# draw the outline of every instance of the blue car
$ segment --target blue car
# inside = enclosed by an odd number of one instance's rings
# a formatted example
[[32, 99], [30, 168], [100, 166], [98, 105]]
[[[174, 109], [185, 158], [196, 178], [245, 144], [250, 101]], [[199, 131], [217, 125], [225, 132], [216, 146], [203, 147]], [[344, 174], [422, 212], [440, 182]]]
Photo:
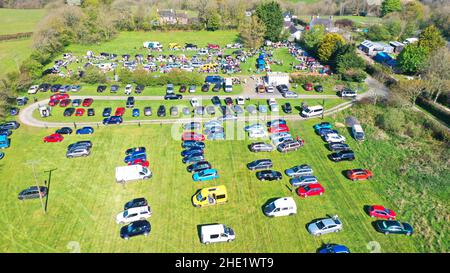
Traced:
[[350, 253], [350, 251], [347, 247], [343, 245], [333, 244], [326, 244], [326, 245], [319, 249], [318, 252], [319, 253]]
[[216, 169], [207, 169], [202, 171], [194, 173], [192, 176], [193, 180], [196, 181], [205, 181], [220, 178]]
[[10, 109], [10, 114], [11, 116], [15, 116], [19, 113], [19, 109], [15, 107], [14, 107]]
[[113, 116], [106, 118], [103, 120], [103, 122], [104, 125], [115, 124], [119, 124], [123, 122], [123, 118], [119, 116]]
[[319, 129], [315, 130], [316, 134], [321, 135], [319, 136], [324, 136], [328, 134], [332, 134], [333, 133], [338, 134], [340, 133], [336, 130], [334, 130], [326, 128], [321, 128], [323, 129]]
[[203, 154], [204, 152], [202, 148], [196, 147], [190, 147], [190, 148], [185, 150], [181, 152], [181, 156], [184, 157], [190, 156], [194, 154]]
[[111, 116], [112, 108], [108, 107], [106, 108], [104, 108], [102, 115], [104, 117], [109, 117]]
[[131, 237], [137, 236], [140, 235], [148, 236], [151, 231], [151, 226], [149, 222], [145, 220], [139, 220], [131, 223], [127, 225], [122, 227], [120, 230], [120, 237], [126, 240], [127, 240]]
[[139, 117], [140, 116], [140, 112], [139, 109], [133, 109], [132, 112], [132, 116], [135, 117]]
[[316, 130], [323, 129], [331, 129], [332, 127], [332, 125], [328, 122], [322, 122], [318, 124], [316, 124], [312, 127]]
[[138, 159], [143, 159], [141, 160], [145, 161], [147, 160], [145, 151], [138, 151], [140, 152], [135, 152], [131, 154], [126, 156], [124, 160], [125, 163], [128, 163]]
[[205, 148], [205, 143], [203, 142], [191, 140], [187, 140], [182, 143], [182, 148], [198, 148], [196, 147], [203, 149]]
[[91, 127], [85, 127], [78, 129], [76, 132], [76, 134], [92, 134], [94, 133], [94, 129]]

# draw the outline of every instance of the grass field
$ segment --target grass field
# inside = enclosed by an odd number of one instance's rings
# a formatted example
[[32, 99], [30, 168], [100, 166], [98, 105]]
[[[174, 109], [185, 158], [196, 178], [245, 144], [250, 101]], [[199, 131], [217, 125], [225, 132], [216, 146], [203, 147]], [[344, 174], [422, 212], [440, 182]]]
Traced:
[[[347, 19], [351, 20], [355, 23], [357, 24], [368, 25], [373, 24], [380, 23], [382, 19], [378, 17], [370, 16], [357, 16], [349, 15], [345, 15], [343, 16], [333, 16], [333, 20], [335, 21], [341, 19]], [[311, 18], [311, 16], [309, 15], [301, 15], [303, 16], [298, 16], [299, 19], [305, 20], [305, 22], [310, 22]]]
[[31, 39], [22, 39], [18, 40], [13, 40], [0, 42], [0, 78], [1, 78], [10, 72], [18, 71], [22, 61], [26, 59], [29, 55], [31, 50], [31, 43], [32, 43]]
[[10, 9], [0, 8], [0, 35], [8, 34], [12, 34], [24, 32], [33, 32], [38, 22], [46, 15], [47, 11], [43, 9]]
[[[282, 154], [275, 152], [268, 154], [254, 154], [248, 151], [249, 140], [207, 142], [206, 157], [219, 172], [220, 178], [215, 182], [194, 183], [180, 158], [180, 141], [171, 137], [172, 127], [167, 125], [131, 126], [100, 128], [91, 136], [69, 136], [60, 144], [43, 144], [41, 138], [53, 131], [23, 127], [16, 131], [12, 138], [12, 148], [6, 151], [6, 157], [1, 161], [0, 176], [5, 177], [0, 197], [4, 201], [0, 206], [0, 252], [71, 252], [73, 246], [79, 244], [81, 252], [313, 252], [324, 243], [333, 242], [347, 245], [353, 252], [369, 252], [368, 243], [374, 241], [379, 243], [382, 252], [414, 252], [419, 250], [420, 240], [415, 236], [387, 236], [376, 233], [363, 209], [366, 205], [381, 204], [396, 210], [401, 220], [404, 212], [393, 204], [389, 196], [383, 195], [383, 170], [374, 165], [375, 177], [372, 181], [352, 182], [343, 177], [342, 170], [358, 167], [370, 167], [371, 163], [383, 161], [383, 157], [372, 158], [371, 149], [380, 143], [369, 137], [369, 141], [359, 144], [353, 141], [346, 130], [341, 129], [358, 156], [354, 162], [333, 163], [325, 157], [328, 153], [321, 139], [315, 135], [311, 126], [319, 120], [312, 120], [305, 122], [289, 122], [291, 130], [305, 139], [306, 146], [297, 152]], [[309, 163], [327, 192], [322, 196], [303, 199], [294, 196], [298, 207], [298, 214], [294, 216], [269, 219], [262, 214], [261, 207], [271, 198], [292, 195], [286, 176], [281, 182], [259, 182], [254, 173], [245, 169], [245, 164], [253, 160], [267, 157], [273, 160], [275, 169], [280, 171], [298, 164]], [[119, 227], [113, 219], [129, 199], [143, 196], [149, 200], [153, 213], [150, 219], [152, 230], [150, 236], [133, 238], [128, 242], [119, 238]], [[114, 167], [123, 165], [124, 150], [130, 147], [143, 145], [147, 147], [153, 178], [147, 181], [131, 183], [124, 187], [114, 182]], [[232, 227], [238, 236], [234, 243], [205, 246], [198, 242], [197, 225], [216, 222], [223, 223]], [[197, 209], [192, 206], [190, 199], [198, 188], [220, 184], [227, 185], [230, 200], [227, 204], [216, 207]], [[22, 202], [17, 200], [17, 192], [34, 184], [31, 166], [28, 161], [37, 160], [36, 169], [39, 182], [47, 180], [51, 188], [47, 202], [48, 213], [44, 216], [38, 200]], [[325, 217], [328, 214], [338, 214], [344, 225], [344, 232], [314, 238], [307, 233], [305, 225], [314, 219]], [[91, 139], [94, 144], [93, 153], [90, 157], [70, 160], [65, 158], [66, 145], [81, 139]]]

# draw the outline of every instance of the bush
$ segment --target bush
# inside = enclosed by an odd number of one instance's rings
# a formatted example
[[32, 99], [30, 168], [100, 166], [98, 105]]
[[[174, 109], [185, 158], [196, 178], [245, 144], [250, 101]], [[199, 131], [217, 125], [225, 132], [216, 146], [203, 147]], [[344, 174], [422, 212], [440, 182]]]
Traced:
[[81, 77], [81, 81], [89, 84], [106, 83], [107, 81], [107, 79], [106, 74], [102, 73], [98, 68], [94, 67], [90, 67], [86, 69], [84, 74], [82, 78]]
[[403, 134], [403, 127], [405, 123], [405, 115], [403, 111], [401, 109], [397, 108], [387, 108], [387, 110], [382, 114], [377, 117], [376, 121], [376, 125], [388, 132], [394, 134], [399, 135]]
[[362, 82], [366, 79], [367, 75], [362, 69], [350, 69], [342, 73], [342, 79], [346, 81], [357, 82]]
[[420, 97], [419, 97], [416, 102], [418, 105], [425, 109], [438, 119], [450, 126], [450, 114], [441, 108], [437, 107], [436, 107], [434, 103], [424, 98]]
[[126, 84], [133, 82], [137, 84], [141, 84], [147, 86], [160, 86], [165, 85], [169, 83], [176, 85], [180, 85], [184, 84], [189, 85], [200, 85], [205, 81], [202, 75], [190, 72], [174, 69], [167, 73], [163, 74], [158, 74], [150, 73], [143, 69], [138, 69], [132, 72], [123, 68], [120, 73], [120, 81]]
[[294, 83], [300, 84], [302, 85], [308, 83], [320, 83], [322, 84], [328, 81], [329, 81], [330, 76], [321, 76], [309, 75], [295, 74], [291, 74], [291, 81]]

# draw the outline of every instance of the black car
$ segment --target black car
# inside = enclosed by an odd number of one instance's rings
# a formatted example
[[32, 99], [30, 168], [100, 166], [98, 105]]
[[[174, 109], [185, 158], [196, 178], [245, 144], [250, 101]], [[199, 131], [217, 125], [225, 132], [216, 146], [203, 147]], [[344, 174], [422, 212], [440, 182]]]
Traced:
[[140, 235], [148, 236], [151, 230], [151, 226], [149, 222], [145, 220], [139, 220], [122, 227], [120, 231], [120, 237], [127, 240], [131, 237], [137, 236]]
[[92, 108], [88, 108], [87, 111], [87, 115], [90, 116], [95, 116], [95, 110]]
[[213, 96], [211, 100], [211, 102], [214, 104], [212, 105], [219, 106], [221, 105], [221, 101], [218, 96]]
[[65, 117], [69, 117], [72, 116], [75, 111], [75, 108], [71, 107], [67, 108], [66, 108], [63, 114]]
[[166, 94], [164, 97], [165, 100], [177, 100], [182, 99], [183, 96], [181, 94], [177, 94], [171, 93], [173, 94]]
[[319, 93], [323, 92], [323, 86], [321, 85], [316, 85], [314, 88], [316, 92], [321, 92]]
[[129, 108], [134, 108], [135, 102], [135, 101], [134, 97], [128, 97], [126, 103], [126, 107]]
[[41, 84], [40, 84], [38, 88], [38, 91], [45, 92], [46, 92], [51, 88], [51, 84], [45, 83]]
[[55, 131], [56, 134], [72, 134], [73, 130], [71, 128], [67, 127], [63, 127]]
[[160, 117], [165, 117], [166, 115], [166, 109], [164, 105], [160, 105], [157, 112], [157, 116]]
[[111, 85], [110, 90], [111, 93], [115, 93], [119, 90], [119, 86], [117, 85]]
[[135, 89], [135, 93], [137, 94], [141, 94], [145, 88], [145, 86], [140, 84], [138, 84]]
[[203, 142], [191, 140], [187, 140], [183, 142], [182, 143], [182, 148], [187, 148], [196, 147], [203, 148], [201, 149], [205, 148], [205, 143]]
[[0, 125], [0, 129], [5, 129], [14, 130], [19, 128], [21, 124], [16, 121], [7, 121], [9, 122], [5, 122], [1, 124]]
[[197, 49], [197, 45], [190, 43], [186, 43], [185, 45], [185, 49], [190, 50], [195, 50]]
[[59, 88], [60, 90], [61, 84], [55, 84], [50, 87], [51, 92], [58, 92]]
[[208, 84], [203, 84], [201, 88], [201, 91], [204, 92], [208, 92], [210, 88], [210, 85]]
[[345, 151], [341, 151], [334, 153], [330, 154], [329, 157], [332, 161], [337, 162], [347, 160], [347, 161], [351, 161], [355, 159], [355, 156], [353, 151], [352, 150], [349, 150]]
[[268, 169], [274, 166], [271, 160], [269, 159], [260, 159], [251, 162], [247, 164], [247, 168], [250, 170]]
[[277, 88], [280, 93], [284, 93], [288, 91], [289, 91], [288, 86], [284, 84], [280, 85], [278, 85]]
[[112, 109], [111, 107], [108, 107], [104, 108], [102, 115], [103, 117], [107, 117], [111, 116]]
[[183, 93], [187, 91], [187, 86], [185, 85], [181, 85], [179, 91], [181, 93]]
[[212, 91], [215, 92], [219, 92], [222, 87], [222, 84], [218, 83], [217, 83], [213, 86]]
[[330, 151], [346, 151], [350, 150], [350, 146], [344, 143], [340, 143], [332, 142], [328, 144], [327, 147]]
[[288, 102], [284, 104], [283, 107], [282, 106], [284, 112], [288, 114], [292, 113], [292, 107], [290, 103]]
[[203, 148], [197, 147], [191, 147], [187, 149], [182, 151], [181, 154], [182, 157], [189, 157], [193, 155], [203, 155], [204, 153]]
[[99, 85], [97, 88], [97, 92], [101, 93], [105, 91], [107, 88], [107, 86], [103, 85]]
[[146, 199], [144, 198], [136, 198], [128, 202], [124, 205], [124, 210], [127, 210], [131, 208], [141, 207], [148, 206], [148, 203]]
[[187, 167], [187, 171], [190, 172], [199, 172], [204, 170], [209, 169], [211, 168], [211, 164], [207, 161], [199, 161], [199, 162], [192, 164]]
[[19, 200], [30, 199], [34, 199], [42, 197], [44, 197], [47, 195], [48, 189], [47, 187], [41, 186], [40, 185], [39, 190], [37, 186], [32, 186], [24, 190], [19, 193], [18, 198]]
[[282, 175], [280, 172], [271, 170], [264, 170], [256, 173], [256, 176], [259, 180], [264, 181], [266, 180], [271, 181], [276, 180], [280, 180], [282, 179]]
[[226, 97], [224, 101], [226, 105], [233, 105], [233, 99], [230, 97]]
[[87, 140], [85, 141], [79, 141], [75, 143], [71, 144], [68, 146], [68, 150], [71, 150], [75, 148], [83, 147], [88, 148], [92, 148], [92, 146], [93, 146], [91, 141]]
[[0, 135], [4, 135], [9, 136], [12, 134], [12, 131], [8, 129], [0, 129]]

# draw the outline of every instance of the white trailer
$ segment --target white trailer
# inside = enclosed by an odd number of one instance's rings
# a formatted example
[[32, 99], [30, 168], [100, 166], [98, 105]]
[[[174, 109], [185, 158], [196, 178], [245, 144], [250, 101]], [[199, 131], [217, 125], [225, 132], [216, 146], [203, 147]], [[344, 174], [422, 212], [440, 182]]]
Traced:
[[129, 165], [131, 166], [126, 166], [116, 167], [116, 175], [115, 173], [117, 183], [125, 183], [131, 181], [148, 179], [152, 177], [152, 175], [151, 171], [147, 168], [143, 166], [139, 165]]
[[272, 86], [285, 85], [289, 86], [290, 83], [289, 82], [290, 78], [288, 73], [276, 72], [268, 72], [265, 78], [266, 84]]

